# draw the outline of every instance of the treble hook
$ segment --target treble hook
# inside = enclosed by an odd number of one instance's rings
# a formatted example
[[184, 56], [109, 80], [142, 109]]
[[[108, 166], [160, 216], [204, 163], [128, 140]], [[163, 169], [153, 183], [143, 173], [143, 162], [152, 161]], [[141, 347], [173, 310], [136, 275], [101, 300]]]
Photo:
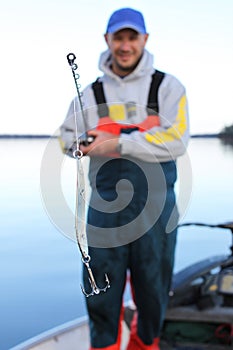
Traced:
[[108, 277], [106, 273], [105, 276], [106, 286], [103, 288], [99, 288], [96, 283], [95, 280], [95, 279], [89, 264], [90, 260], [90, 256], [88, 256], [82, 259], [82, 260], [87, 269], [89, 277], [89, 281], [91, 286], [91, 292], [89, 293], [87, 293], [82, 285], [81, 284], [81, 289], [83, 293], [86, 297], [90, 297], [91, 296], [100, 294], [100, 292], [106, 292], [107, 289], [110, 288], [110, 282]]

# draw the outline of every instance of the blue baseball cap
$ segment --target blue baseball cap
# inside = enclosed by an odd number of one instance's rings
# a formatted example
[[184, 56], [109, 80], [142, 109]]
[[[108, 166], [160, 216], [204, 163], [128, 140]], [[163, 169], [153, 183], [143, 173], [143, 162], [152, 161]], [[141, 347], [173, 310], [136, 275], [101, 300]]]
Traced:
[[144, 19], [142, 13], [136, 10], [129, 8], [123, 8], [114, 12], [111, 16], [108, 23], [106, 33], [114, 33], [123, 29], [129, 28], [132, 29], [141, 34], [147, 34]]

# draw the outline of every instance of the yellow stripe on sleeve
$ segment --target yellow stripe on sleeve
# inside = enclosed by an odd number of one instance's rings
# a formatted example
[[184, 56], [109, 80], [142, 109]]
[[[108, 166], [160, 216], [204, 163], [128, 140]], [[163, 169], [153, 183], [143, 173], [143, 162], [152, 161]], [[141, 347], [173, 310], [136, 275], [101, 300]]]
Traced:
[[65, 143], [62, 139], [61, 136], [58, 136], [58, 140], [62, 151], [64, 154], [66, 151], [65, 147]]
[[169, 128], [165, 131], [158, 131], [154, 134], [152, 135], [148, 133], [145, 136], [146, 140], [151, 143], [157, 144], [168, 143], [174, 141], [174, 139], [180, 139], [185, 132], [187, 128], [186, 115], [186, 97], [184, 94], [180, 100], [178, 107], [178, 111], [176, 119], [174, 124]]

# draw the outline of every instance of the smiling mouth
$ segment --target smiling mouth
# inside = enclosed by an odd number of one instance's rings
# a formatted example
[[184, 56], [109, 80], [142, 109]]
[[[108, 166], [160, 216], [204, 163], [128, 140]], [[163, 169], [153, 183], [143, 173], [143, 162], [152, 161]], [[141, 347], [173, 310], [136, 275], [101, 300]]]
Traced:
[[131, 55], [129, 54], [124, 55], [126, 54], [120, 54], [119, 57], [121, 60], [127, 60], [131, 58]]

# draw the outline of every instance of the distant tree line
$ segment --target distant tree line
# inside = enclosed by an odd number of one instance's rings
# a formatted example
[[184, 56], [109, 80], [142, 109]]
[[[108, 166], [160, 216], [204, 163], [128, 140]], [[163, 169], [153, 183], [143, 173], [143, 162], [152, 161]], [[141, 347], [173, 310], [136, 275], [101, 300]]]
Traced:
[[221, 140], [221, 141], [224, 145], [228, 145], [229, 147], [229, 145], [233, 147], [233, 124], [229, 126], [225, 126], [219, 134], [220, 135], [218, 135]]
[[221, 129], [220, 136], [224, 137], [228, 137], [233, 138], [233, 124], [229, 126], [225, 126], [222, 130]]

